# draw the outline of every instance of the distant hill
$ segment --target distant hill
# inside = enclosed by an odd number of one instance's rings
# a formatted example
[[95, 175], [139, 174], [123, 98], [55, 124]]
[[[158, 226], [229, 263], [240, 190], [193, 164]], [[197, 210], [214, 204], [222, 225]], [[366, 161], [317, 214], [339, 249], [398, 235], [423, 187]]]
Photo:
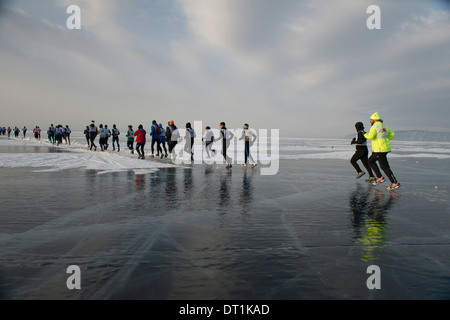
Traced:
[[[436, 132], [416, 130], [399, 130], [395, 132], [395, 139], [402, 141], [425, 141], [446, 142], [450, 142], [450, 132]], [[351, 139], [356, 136], [356, 131], [355, 133], [345, 136], [345, 139]]]

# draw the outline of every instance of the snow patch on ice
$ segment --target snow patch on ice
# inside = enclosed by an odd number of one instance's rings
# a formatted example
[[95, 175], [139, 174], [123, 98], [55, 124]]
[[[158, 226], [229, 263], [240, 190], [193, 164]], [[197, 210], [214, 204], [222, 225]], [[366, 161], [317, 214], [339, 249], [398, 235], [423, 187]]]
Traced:
[[[70, 152], [52, 153], [2, 153], [0, 159], [0, 167], [22, 167], [43, 168], [35, 171], [38, 172], [48, 172], [72, 169], [81, 169], [96, 170], [100, 174], [111, 172], [115, 172], [133, 170], [137, 170], [141, 174], [155, 171], [159, 169], [174, 166], [167, 163], [159, 163], [155, 161], [143, 160], [137, 159], [137, 154], [131, 155], [126, 149], [120, 152], [108, 151], [103, 152], [99, 151], [90, 151], [86, 147], [82, 147], [75, 141], [71, 146], [63, 145], [56, 147]], [[53, 145], [41, 140], [39, 141], [32, 139], [0, 139], [0, 146], [5, 145], [10, 146], [14, 145], [25, 146], [45, 146], [54, 147]]]

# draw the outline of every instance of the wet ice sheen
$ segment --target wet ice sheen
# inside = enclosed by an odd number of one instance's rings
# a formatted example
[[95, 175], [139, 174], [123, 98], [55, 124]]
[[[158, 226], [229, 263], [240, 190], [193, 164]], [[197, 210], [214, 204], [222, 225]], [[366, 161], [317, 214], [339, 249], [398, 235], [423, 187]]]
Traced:
[[[0, 212], [0, 297], [4, 299], [326, 299], [449, 299], [449, 211], [448, 195], [450, 176], [448, 159], [391, 157], [391, 165], [403, 188], [389, 194], [384, 189], [387, 184], [374, 187], [353, 178], [355, 174], [347, 159], [281, 159], [280, 172], [274, 176], [260, 176], [257, 170], [235, 167], [231, 172], [218, 165], [157, 168], [150, 172], [145, 169], [128, 169], [97, 175], [99, 169], [68, 168], [63, 170], [44, 171], [24, 166], [0, 168], [0, 177], [8, 187], [0, 188], [1, 207]], [[82, 290], [70, 291], [65, 286], [67, 265], [80, 265]], [[373, 263], [381, 268], [381, 290], [368, 290], [366, 268]], [[300, 147], [316, 143], [312, 139], [294, 142]]]

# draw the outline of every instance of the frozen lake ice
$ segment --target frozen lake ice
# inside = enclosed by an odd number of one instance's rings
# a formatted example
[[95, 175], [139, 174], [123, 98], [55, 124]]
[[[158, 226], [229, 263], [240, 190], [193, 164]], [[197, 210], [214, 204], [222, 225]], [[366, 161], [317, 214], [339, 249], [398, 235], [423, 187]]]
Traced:
[[[0, 299], [414, 299], [450, 299], [450, 208], [448, 191], [450, 187], [450, 145], [443, 143], [421, 143], [393, 141], [393, 152], [389, 156], [392, 169], [403, 186], [395, 192], [387, 192], [384, 185], [375, 187], [354, 178], [355, 172], [348, 161], [354, 150], [345, 139], [280, 139], [279, 172], [272, 176], [260, 175], [260, 169], [243, 168], [237, 163], [230, 172], [221, 165], [172, 165], [164, 161], [150, 160], [140, 161], [126, 151], [100, 153], [87, 152], [81, 137], [72, 144], [59, 147], [60, 153], [42, 141], [0, 139], [0, 175], [3, 187], [0, 191]], [[81, 290], [68, 290], [66, 267], [77, 264], [81, 270]], [[366, 282], [369, 276], [366, 272], [369, 265], [377, 265], [381, 271], [381, 289], [368, 289]]]

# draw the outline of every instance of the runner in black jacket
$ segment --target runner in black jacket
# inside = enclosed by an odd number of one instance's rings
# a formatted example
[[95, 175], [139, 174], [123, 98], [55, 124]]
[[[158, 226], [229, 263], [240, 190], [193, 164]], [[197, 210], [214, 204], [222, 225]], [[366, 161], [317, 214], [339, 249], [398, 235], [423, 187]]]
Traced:
[[369, 154], [367, 146], [367, 140], [364, 136], [365, 132], [363, 123], [358, 122], [354, 125], [357, 132], [357, 138], [353, 138], [351, 144], [356, 144], [356, 150], [350, 161], [352, 165], [358, 173], [356, 177], [358, 179], [362, 177], [365, 173], [360, 167], [356, 161], [361, 160], [361, 161], [368, 172], [370, 177], [366, 181], [374, 181], [375, 179], [372, 170], [369, 165], [368, 160], [368, 154]]

